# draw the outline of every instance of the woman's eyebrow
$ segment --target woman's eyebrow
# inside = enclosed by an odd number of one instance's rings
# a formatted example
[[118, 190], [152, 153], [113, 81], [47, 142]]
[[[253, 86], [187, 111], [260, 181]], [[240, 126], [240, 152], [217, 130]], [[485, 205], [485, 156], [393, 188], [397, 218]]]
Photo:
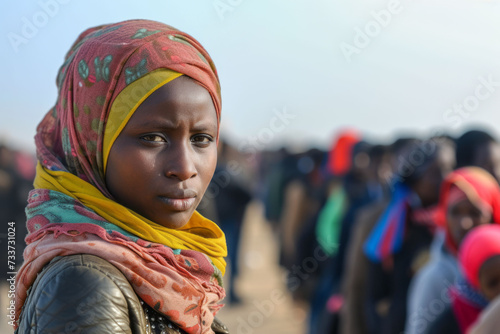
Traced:
[[192, 130], [197, 131], [212, 131], [217, 130], [217, 123], [216, 123], [209, 121], [205, 120], [196, 123], [192, 126]]
[[175, 128], [179, 125], [177, 125], [170, 121], [165, 119], [156, 119], [154, 120], [150, 119], [152, 120], [147, 120], [134, 125], [135, 128], [161, 128], [170, 129]]
[[[149, 120], [133, 125], [133, 128], [144, 129], [165, 129], [169, 130], [178, 128], [180, 125], [179, 123], [175, 123], [169, 120], [164, 119], [160, 120]], [[217, 129], [217, 124], [213, 122], [207, 121], [201, 121], [194, 124], [191, 128], [191, 130], [196, 131], [208, 131]]]

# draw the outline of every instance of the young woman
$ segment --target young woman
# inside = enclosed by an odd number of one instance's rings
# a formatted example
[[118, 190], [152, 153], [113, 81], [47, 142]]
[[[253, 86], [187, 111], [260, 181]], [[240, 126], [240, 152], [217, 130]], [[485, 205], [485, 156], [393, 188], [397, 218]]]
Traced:
[[148, 333], [227, 333], [225, 326], [213, 319], [225, 294], [221, 284], [225, 268], [226, 245], [224, 235], [216, 225], [195, 211], [215, 171], [221, 105], [219, 81], [212, 61], [205, 49], [192, 37], [169, 26], [153, 21], [133, 20], [88, 29], [82, 33], [67, 55], [57, 77], [58, 95], [55, 107], [49, 111], [38, 127], [35, 139], [38, 159], [35, 189], [30, 194], [27, 207], [28, 245], [24, 254], [24, 263], [17, 276], [15, 305], [17, 333], [39, 332]]

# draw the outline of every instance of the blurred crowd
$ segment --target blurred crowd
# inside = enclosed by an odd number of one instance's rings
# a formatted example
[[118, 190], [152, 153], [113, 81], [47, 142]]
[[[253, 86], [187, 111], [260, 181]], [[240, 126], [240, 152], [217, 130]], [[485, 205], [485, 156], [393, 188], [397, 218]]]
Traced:
[[[218, 164], [212, 181], [198, 209], [204, 215], [217, 222], [227, 236], [229, 269], [226, 303], [233, 305], [242, 303], [234, 284], [238, 276], [240, 239], [246, 208], [253, 199], [262, 203], [265, 217], [272, 228], [279, 253], [279, 263], [285, 274], [287, 287], [295, 303], [308, 309], [308, 334], [351, 334], [492, 333], [500, 316], [500, 224], [500, 154], [500, 144], [494, 134], [480, 129], [469, 130], [455, 138], [445, 134], [425, 138], [401, 137], [391, 143], [373, 142], [355, 130], [349, 129], [337, 133], [328, 151], [314, 148], [298, 153], [285, 148], [274, 151], [242, 152], [225, 140], [220, 140]], [[0, 246], [7, 249], [7, 222], [16, 221], [16, 253], [18, 265], [21, 261], [25, 230], [24, 208], [34, 175], [35, 159], [30, 155], [0, 144], [0, 213], [4, 228], [0, 233]], [[7, 258], [2, 258], [0, 263], [6, 267]]]
[[[0, 264], [2, 268], [0, 272], [1, 283], [4, 283], [8, 276], [7, 273], [14, 270], [9, 270], [8, 265], [14, 263], [17, 268], [22, 262], [22, 253], [25, 247], [25, 243], [24, 239], [27, 233], [25, 211], [29, 191], [32, 189], [36, 162], [34, 155], [24, 151], [15, 149], [5, 144], [0, 143], [0, 219], [2, 227], [0, 231]], [[8, 256], [15, 256], [15, 261], [12, 261], [12, 257]], [[7, 297], [1, 296], [0, 299]]]
[[[272, 227], [280, 252], [279, 261], [287, 277], [286, 283], [295, 303], [308, 306], [308, 334], [443, 333], [486, 333], [484, 324], [495, 320], [493, 307], [500, 308], [500, 301], [494, 302], [500, 292], [500, 234], [495, 232], [500, 222], [500, 144], [493, 134], [479, 129], [466, 131], [456, 138], [446, 135], [439, 135], [426, 138], [401, 137], [389, 144], [369, 141], [358, 131], [348, 129], [338, 133], [329, 150], [312, 149], [298, 153], [286, 149], [246, 154], [226, 143], [220, 146], [219, 165], [201, 210], [220, 224], [227, 236], [231, 277], [237, 277], [238, 241], [246, 205], [254, 198], [263, 203], [266, 219]], [[239, 303], [238, 293], [234, 291], [232, 278], [228, 287], [229, 303]], [[479, 236], [469, 232], [478, 230]]]

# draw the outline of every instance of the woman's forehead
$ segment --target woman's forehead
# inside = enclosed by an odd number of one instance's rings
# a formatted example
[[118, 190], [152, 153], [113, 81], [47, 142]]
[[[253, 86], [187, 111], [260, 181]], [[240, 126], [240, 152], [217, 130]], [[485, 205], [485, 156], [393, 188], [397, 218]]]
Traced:
[[142, 102], [143, 105], [148, 106], [170, 102], [170, 103], [181, 102], [205, 102], [209, 100], [213, 102], [210, 93], [202, 86], [192, 79], [186, 76], [181, 76], [165, 84], [157, 89]]
[[148, 97], [137, 109], [130, 121], [133, 126], [150, 127], [157, 127], [162, 126], [168, 128], [177, 126], [182, 122], [188, 122], [195, 126], [203, 128], [209, 127], [213, 127], [217, 128], [217, 115], [212, 97], [206, 89], [191, 79], [185, 76], [181, 76], [159, 88]]

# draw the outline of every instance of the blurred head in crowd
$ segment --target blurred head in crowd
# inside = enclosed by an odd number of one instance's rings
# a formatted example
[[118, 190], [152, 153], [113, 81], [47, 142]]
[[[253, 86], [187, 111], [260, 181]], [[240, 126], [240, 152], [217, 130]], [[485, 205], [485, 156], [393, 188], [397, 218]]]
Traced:
[[478, 167], [465, 167], [453, 171], [444, 181], [441, 189], [439, 209], [437, 218], [438, 222], [446, 231], [446, 242], [449, 250], [455, 253], [465, 237], [472, 229], [481, 225], [493, 223], [500, 223], [500, 187], [494, 178], [486, 171]]
[[403, 167], [400, 161], [401, 157], [403, 157], [406, 152], [411, 147], [419, 142], [419, 140], [415, 138], [406, 137], [408, 138], [398, 138], [389, 146], [390, 154], [391, 178], [395, 178], [397, 181], [401, 181], [402, 178], [398, 175], [403, 173], [403, 170], [399, 170]]
[[466, 132], [456, 140], [456, 152], [457, 168], [468, 166], [478, 166], [490, 172], [496, 179], [500, 181], [500, 145], [494, 137], [485, 131], [477, 130], [472, 130]]
[[9, 167], [13, 164], [14, 160], [14, 155], [13, 151], [3, 144], [0, 144], [0, 167]]
[[321, 165], [324, 160], [325, 156], [325, 152], [315, 148], [311, 148], [305, 152], [298, 155], [297, 158], [297, 163], [296, 165], [298, 173], [304, 177], [309, 183], [309, 185], [318, 186], [323, 180], [323, 176], [321, 172]]
[[392, 175], [391, 154], [389, 146], [383, 145], [375, 145], [370, 148], [368, 155], [370, 160], [369, 171], [369, 178], [375, 182], [383, 185], [388, 183]]
[[455, 158], [454, 145], [448, 138], [436, 137], [425, 141], [417, 140], [407, 140], [404, 145], [400, 148], [397, 157], [397, 167], [395, 173], [396, 180], [408, 186], [417, 194], [420, 199], [422, 206], [426, 207], [436, 204], [439, 198], [439, 191], [441, 183], [448, 173], [452, 171], [455, 165]]
[[334, 176], [342, 176], [346, 174], [351, 168], [353, 159], [353, 153], [354, 147], [361, 139], [361, 135], [357, 131], [353, 130], [344, 130], [339, 133], [334, 140], [334, 141], [328, 154], [327, 169], [330, 174]]
[[500, 225], [485, 225], [474, 229], [464, 240], [459, 253], [459, 261], [464, 274], [468, 282], [477, 289], [490, 301], [500, 295]]
[[370, 167], [371, 163], [370, 152], [372, 145], [364, 141], [360, 141], [354, 145], [352, 151], [352, 156], [351, 167], [349, 173], [357, 179], [364, 181], [368, 181], [370, 178]]

